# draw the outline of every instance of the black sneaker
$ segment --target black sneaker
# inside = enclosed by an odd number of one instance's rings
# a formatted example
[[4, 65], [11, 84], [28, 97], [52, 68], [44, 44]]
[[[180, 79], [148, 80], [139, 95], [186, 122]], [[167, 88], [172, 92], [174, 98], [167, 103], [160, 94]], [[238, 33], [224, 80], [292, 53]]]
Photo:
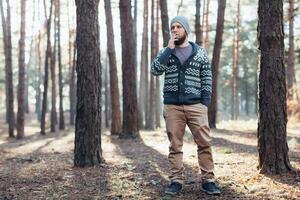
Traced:
[[165, 190], [165, 194], [173, 195], [177, 195], [182, 189], [182, 184], [178, 182], [171, 182], [170, 185], [167, 186]]
[[205, 182], [200, 186], [200, 190], [204, 191], [206, 194], [213, 195], [220, 195], [221, 192], [219, 187], [217, 186], [215, 182]]

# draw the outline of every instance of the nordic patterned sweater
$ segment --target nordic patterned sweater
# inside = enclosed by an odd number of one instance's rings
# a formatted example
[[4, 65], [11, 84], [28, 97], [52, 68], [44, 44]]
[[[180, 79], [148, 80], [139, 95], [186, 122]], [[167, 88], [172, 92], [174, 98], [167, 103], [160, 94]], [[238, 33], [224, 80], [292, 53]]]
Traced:
[[211, 68], [206, 51], [203, 48], [192, 42], [188, 42], [192, 45], [192, 52], [189, 58], [182, 64], [176, 56], [174, 50], [167, 47], [161, 50], [153, 61], [151, 65], [151, 70], [152, 74], [156, 76], [160, 75], [165, 74], [164, 87], [164, 104], [187, 105], [201, 103], [207, 106], [210, 106], [212, 87], [212, 77]]

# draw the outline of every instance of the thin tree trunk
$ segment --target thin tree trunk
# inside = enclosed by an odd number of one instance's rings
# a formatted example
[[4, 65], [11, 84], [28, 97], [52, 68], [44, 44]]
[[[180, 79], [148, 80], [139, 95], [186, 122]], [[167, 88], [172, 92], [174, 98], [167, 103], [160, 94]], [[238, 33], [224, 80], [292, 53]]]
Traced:
[[75, 124], [76, 106], [77, 99], [76, 88], [75, 72], [76, 64], [76, 51], [77, 49], [76, 45], [76, 41], [74, 41], [73, 54], [73, 63], [71, 65], [71, 71], [70, 78], [71, 76], [70, 83], [70, 125], [74, 125]]
[[239, 93], [238, 88], [238, 84], [239, 64], [239, 53], [240, 29], [240, 0], [238, 0], [237, 5], [236, 23], [235, 28], [236, 31], [234, 35], [235, 36], [233, 42], [233, 61], [232, 80], [232, 112], [231, 119], [233, 120], [237, 120], [239, 113], [239, 100], [238, 93]]
[[195, 28], [196, 42], [198, 45], [202, 45], [202, 29], [200, 21], [200, 18], [201, 0], [196, 0], [196, 7], [195, 22]]
[[105, 128], [109, 128], [109, 117], [110, 113], [109, 98], [109, 92], [108, 92], [110, 88], [109, 87], [108, 80], [109, 82], [108, 77], [109, 75], [108, 70], [109, 65], [108, 67], [107, 57], [106, 56], [105, 63], [104, 79], [105, 95]]
[[167, 1], [165, 0], [160, 0], [161, 16], [162, 31], [163, 39], [163, 45], [165, 48], [168, 44], [169, 38], [170, 40], [169, 24], [168, 9], [167, 5]]
[[[74, 33], [70, 24], [70, 15], [69, 1], [67, 1], [68, 13], [68, 17], [69, 37], [69, 78], [70, 76], [69, 85], [70, 91], [69, 89], [70, 113], [70, 125], [74, 125], [75, 123], [76, 103], [76, 80], [75, 76], [76, 58], [76, 42], [77, 41], [73, 40], [73, 36], [72, 36]], [[72, 48], [73, 46], [73, 50], [72, 52]], [[73, 53], [73, 58], [72, 56]]]
[[[154, 123], [155, 111], [154, 107], [155, 95], [155, 87], [154, 76], [152, 75], [150, 75], [150, 84], [149, 101], [148, 99], [149, 105], [149, 111], [148, 116], [146, 120], [146, 126], [145, 128], [149, 130], [154, 130], [155, 128]], [[153, 60], [155, 55], [155, 14], [155, 0], [152, 0], [151, 11], [151, 60]]]
[[288, 16], [289, 24], [289, 46], [288, 50], [287, 67], [287, 76], [288, 98], [291, 99], [293, 98], [294, 90], [293, 85], [294, 85], [296, 81], [295, 77], [294, 58], [294, 0], [289, 0]]
[[37, 53], [36, 60], [37, 58], [36, 73], [36, 95], [35, 112], [36, 112], [38, 121], [41, 121], [41, 88], [40, 90], [41, 84], [41, 78], [42, 80], [41, 71], [41, 51], [40, 47], [41, 39], [41, 31], [39, 31], [37, 40], [36, 49]]
[[137, 71], [137, 0], [134, 0], [134, 9], [133, 24], [133, 28], [134, 38], [133, 36], [134, 44], [134, 51], [133, 53], [134, 57], [134, 61], [135, 71]]
[[120, 99], [119, 101], [120, 96], [119, 94], [117, 66], [115, 48], [114, 36], [113, 23], [111, 8], [111, 4], [110, 0], [104, 0], [105, 6], [106, 22], [107, 26], [107, 48], [109, 60], [109, 64], [110, 70], [109, 68], [110, 80], [110, 84], [111, 106], [111, 111], [112, 115], [111, 126], [111, 134], [114, 135], [118, 135], [121, 133], [122, 127], [121, 120]]
[[177, 10], [177, 14], [178, 16], [181, 8], [182, 8], [183, 4], [183, 0], [181, 0], [178, 6]]
[[55, 74], [56, 68], [56, 61], [57, 37], [57, 0], [54, 0], [54, 40], [54, 44], [51, 53], [51, 63], [50, 67], [51, 75], [52, 90], [51, 95], [51, 111], [50, 130], [51, 132], [55, 132], [56, 130], [57, 120], [56, 101], [56, 72]]
[[7, 11], [7, 16], [5, 20], [3, 5], [3, 2], [0, 3], [1, 9], [0, 7], [2, 21], [3, 33], [4, 52], [5, 58], [5, 77], [6, 97], [6, 119], [8, 123], [8, 133], [10, 138], [14, 137], [15, 116], [14, 115], [14, 102], [13, 83], [12, 62], [12, 52], [11, 31], [10, 10], [10, 4], [9, 0], [6, 1]]
[[250, 100], [249, 102], [250, 94], [250, 89], [249, 82], [248, 78], [249, 80], [249, 75], [248, 68], [246, 64], [243, 65], [244, 67], [243, 66], [244, 70], [244, 76], [245, 92], [245, 112], [247, 116], [249, 116], [250, 108], [249, 110], [250, 104]]
[[120, 17], [122, 46], [122, 70], [123, 92], [123, 127], [122, 134], [120, 134], [120, 138], [134, 138], [139, 137], [138, 118], [137, 98], [136, 89], [136, 75], [134, 63], [133, 48], [134, 42], [132, 39], [134, 35], [133, 30], [133, 25], [131, 13], [131, 0], [119, 0]]
[[286, 126], [287, 124], [286, 83], [284, 60], [284, 39], [283, 16], [283, 0], [259, 0], [258, 15], [258, 33], [259, 49], [261, 52], [260, 63], [259, 86], [259, 108], [258, 131], [258, 141], [259, 165], [260, 173], [272, 174], [286, 172], [291, 170], [291, 167], [288, 156], [288, 150]]
[[205, 44], [204, 41], [204, 32], [206, 27], [205, 26], [205, 16], [206, 12], [205, 14], [206, 6], [206, 0], [203, 0], [203, 4], [201, 5], [203, 5], [202, 14], [202, 29], [203, 27], [202, 32], [202, 37], [201, 35], [202, 39], [203, 44], [202, 42], [202, 44], [203, 48]]
[[1, 0], [0, 3], [0, 8], [2, 24], [3, 36], [4, 53], [5, 59], [5, 82], [6, 104], [6, 122], [9, 123], [9, 105], [8, 93], [8, 75], [6, 69], [7, 71], [7, 24], [6, 20], [7, 20], [5, 17], [3, 5], [3, 1]]
[[217, 107], [217, 98], [218, 72], [220, 58], [220, 54], [222, 46], [222, 40], [224, 25], [224, 17], [226, 5], [226, 0], [218, 0], [218, 12], [216, 30], [215, 42], [213, 51], [212, 66], [212, 98], [208, 113], [209, 115], [209, 124], [211, 128], [216, 128]]
[[58, 58], [59, 76], [59, 128], [60, 130], [64, 130], [65, 128], [64, 111], [63, 104], [63, 86], [64, 86], [63, 82], [62, 65], [61, 50], [61, 46], [60, 39], [61, 41], [60, 17], [60, 7], [61, 5], [60, 0], [57, 0], [57, 35], [58, 53]]
[[25, 28], [26, 4], [26, 0], [21, 0], [21, 25], [20, 29], [21, 35], [20, 33], [19, 48], [19, 72], [18, 93], [18, 102], [17, 123], [17, 139], [21, 139], [24, 138], [24, 97], [25, 87], [24, 89], [25, 83]]
[[27, 115], [29, 112], [29, 90], [28, 92], [29, 86], [29, 82], [31, 70], [31, 63], [32, 55], [31, 51], [32, 53], [32, 48], [33, 38], [32, 38], [30, 44], [29, 57], [29, 61], [26, 66], [26, 62], [25, 64], [25, 86], [24, 103], [24, 111]]
[[[155, 78], [155, 87], [156, 85], [155, 92], [155, 116], [156, 128], [160, 128], [161, 127], [160, 120], [161, 106], [160, 89], [160, 78], [161, 77], [157, 76]], [[157, 0], [156, 7], [156, 21], [155, 44], [155, 54], [157, 54], [159, 50], [159, 18], [160, 6], [159, 8], [160, 3], [158, 2], [161, 0]]]
[[143, 24], [143, 28], [142, 47], [141, 56], [140, 83], [139, 104], [139, 126], [140, 128], [144, 128], [144, 122], [146, 118], [147, 108], [148, 101], [147, 103], [148, 80], [149, 80], [147, 75], [148, 67], [148, 0], [144, 0], [144, 5]]
[[208, 52], [209, 48], [209, 10], [210, 0], [206, 0], [205, 15], [205, 28], [204, 43], [204, 48], [207, 49]]
[[75, 0], [77, 10], [77, 32], [76, 36], [77, 50], [77, 94], [78, 98], [76, 111], [75, 143], [74, 156], [74, 165], [79, 167], [92, 166], [104, 162], [101, 146], [101, 68], [99, 42], [98, 8], [99, 0], [92, 0], [88, 1], [84, 0]]
[[51, 57], [51, 43], [50, 39], [51, 23], [52, 14], [53, 0], [51, 0], [49, 18], [47, 18], [47, 14], [46, 12], [47, 8], [44, 0], [45, 14], [47, 21], [47, 44], [45, 56], [45, 66], [44, 71], [45, 69], [44, 82], [44, 87], [42, 104], [41, 123], [41, 135], [45, 135], [45, 124], [47, 108], [47, 103], [48, 85], [48, 76], [49, 70], [48, 70]]

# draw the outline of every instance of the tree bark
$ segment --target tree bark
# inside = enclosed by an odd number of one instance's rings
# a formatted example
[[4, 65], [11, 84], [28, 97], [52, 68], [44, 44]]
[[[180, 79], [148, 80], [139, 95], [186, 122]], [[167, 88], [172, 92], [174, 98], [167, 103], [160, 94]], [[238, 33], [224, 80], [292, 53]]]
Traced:
[[74, 41], [73, 54], [73, 61], [71, 65], [71, 69], [70, 76], [71, 74], [70, 85], [70, 124], [73, 125], [75, 124], [76, 106], [77, 99], [76, 88], [75, 67], [76, 69], [76, 49], [77, 49], [76, 45], [76, 41]]
[[205, 17], [205, 28], [204, 43], [204, 47], [208, 52], [209, 48], [209, 10], [210, 0], [206, 0], [205, 15], [204, 13]]
[[142, 47], [141, 56], [140, 83], [139, 104], [139, 126], [140, 128], [144, 128], [144, 122], [146, 118], [147, 114], [147, 108], [148, 104], [147, 100], [148, 94], [148, 80], [149, 82], [148, 73], [148, 45], [148, 0], [144, 0], [144, 7], [143, 22], [143, 26]]
[[196, 0], [196, 7], [195, 22], [195, 28], [196, 42], [198, 45], [202, 45], [202, 29], [200, 21], [200, 18], [201, 0]]
[[258, 131], [258, 141], [259, 165], [260, 173], [272, 174], [286, 172], [291, 170], [291, 167], [288, 156], [287, 134], [286, 130], [287, 120], [286, 87], [284, 59], [284, 39], [283, 16], [283, 4], [282, 0], [259, 0], [258, 13], [259, 19], [257, 28], [258, 32], [259, 49], [261, 54], [260, 59], [259, 88], [259, 108]]
[[134, 8], [133, 12], [134, 10], [133, 23], [133, 30], [134, 38], [133, 36], [134, 44], [134, 51], [133, 49], [134, 61], [135, 71], [137, 71], [137, 0], [134, 0]]
[[123, 92], [123, 123], [122, 132], [120, 135], [121, 138], [134, 138], [139, 137], [138, 120], [137, 96], [136, 91], [136, 75], [134, 63], [134, 55], [133, 57], [134, 49], [134, 40], [132, 39], [134, 35], [133, 30], [133, 25], [131, 13], [131, 0], [120, 0], [119, 2], [120, 16], [122, 48], [122, 70]]
[[110, 107], [109, 96], [110, 96], [108, 91], [110, 90], [108, 82], [109, 82], [108, 77], [109, 76], [108, 69], [108, 65], [107, 58], [106, 56], [105, 62], [104, 79], [105, 95], [105, 128], [109, 129], [110, 113]]
[[93, 166], [105, 161], [102, 156], [101, 141], [101, 68], [99, 42], [98, 8], [99, 0], [75, 0], [77, 10], [77, 32], [76, 36], [77, 52], [77, 63], [76, 67], [77, 73], [77, 96], [78, 98], [76, 110], [75, 140], [74, 159], [74, 165], [80, 167]]
[[160, 0], [161, 17], [162, 30], [163, 40], [163, 45], [165, 48], [168, 44], [169, 38], [170, 40], [169, 23], [168, 10], [167, 1], [165, 0]]
[[[73, 39], [73, 33], [74, 33], [70, 23], [70, 8], [69, 1], [67, 1], [68, 16], [68, 20], [69, 38], [69, 78], [70, 76], [69, 83], [69, 98], [70, 106], [69, 108], [70, 112], [70, 116], [69, 120], [70, 125], [74, 125], [75, 123], [76, 102], [76, 96], [75, 69], [76, 61], [75, 59], [76, 55], [76, 51], [75, 42]], [[73, 46], [73, 50], [72, 52], [72, 48]], [[73, 54], [73, 58], [72, 56]]]
[[7, 16], [5, 20], [3, 5], [3, 2], [0, 3], [1, 9], [0, 7], [2, 21], [3, 33], [4, 52], [5, 58], [5, 72], [6, 104], [6, 119], [8, 123], [8, 133], [10, 138], [14, 137], [15, 116], [14, 113], [14, 102], [13, 83], [12, 62], [12, 49], [11, 34], [11, 30], [10, 9], [10, 4], [9, 0], [6, 1], [7, 11]]
[[57, 35], [58, 53], [58, 58], [59, 76], [59, 128], [60, 130], [64, 130], [65, 128], [64, 111], [63, 104], [63, 85], [64, 87], [63, 78], [62, 69], [61, 46], [60, 39], [61, 41], [60, 20], [60, 7], [61, 5], [60, 0], [57, 0]]
[[217, 105], [217, 99], [218, 71], [220, 58], [220, 54], [222, 46], [222, 40], [224, 25], [224, 17], [226, 5], [226, 0], [218, 0], [218, 12], [216, 30], [215, 42], [213, 51], [212, 66], [212, 95], [211, 106], [210, 104], [208, 115], [209, 113], [209, 124], [211, 128], [216, 128]]
[[23, 139], [24, 137], [24, 108], [25, 88], [25, 21], [26, 11], [25, 13], [26, 7], [26, 0], [21, 0], [21, 25], [20, 30], [19, 51], [19, 72], [18, 93], [18, 102], [17, 123], [17, 139]]
[[288, 98], [291, 99], [293, 98], [294, 90], [294, 88], [293, 87], [296, 82], [295, 76], [294, 59], [294, 0], [289, 0], [288, 16], [289, 26], [289, 46], [288, 50], [287, 67], [287, 78]]
[[239, 97], [238, 92], [239, 94], [238, 85], [239, 63], [239, 55], [240, 47], [239, 49], [240, 33], [240, 0], [238, 0], [237, 5], [236, 23], [234, 33], [235, 31], [234, 37], [235, 35], [233, 42], [233, 61], [232, 80], [232, 108], [231, 119], [233, 120], [237, 120], [239, 113]]
[[[161, 110], [161, 106], [160, 89], [160, 76], [156, 76], [155, 79], [155, 116], [155, 126], [156, 128], [160, 128], [161, 126], [160, 122]], [[156, 7], [156, 17], [155, 24], [156, 22], [155, 36], [155, 54], [157, 54], [159, 50], [159, 18], [160, 6], [159, 8], [160, 3], [158, 2], [161, 0], [157, 0]]]
[[58, 15], [57, 8], [57, 0], [54, 0], [54, 31], [54, 44], [51, 53], [50, 69], [51, 75], [51, 105], [50, 124], [50, 130], [51, 132], [55, 132], [56, 130], [57, 120], [56, 101], [56, 75], [55, 70], [56, 72], [56, 66], [57, 40], [57, 13]]
[[[149, 106], [149, 112], [146, 120], [146, 124], [145, 128], [149, 130], [154, 130], [155, 128], [154, 120], [155, 114], [155, 110], [154, 106], [155, 100], [155, 85], [154, 76], [152, 75], [150, 75], [150, 83], [149, 100], [148, 98]], [[156, 54], [155, 53], [155, 16], [155, 0], [152, 0], [151, 11], [151, 60], [153, 60]]]
[[111, 9], [111, 2], [110, 0], [106, 0], [104, 1], [105, 5], [106, 23], [107, 27], [107, 48], [109, 60], [109, 64], [110, 84], [111, 106], [111, 111], [112, 117], [110, 130], [112, 135], [118, 135], [121, 133], [122, 127], [121, 120], [120, 99], [119, 101], [120, 96], [119, 94], [118, 79], [117, 66], [115, 49], [114, 34], [113, 25], [113, 21]]
[[244, 75], [245, 91], [245, 112], [247, 116], [249, 116], [250, 108], [249, 110], [250, 104], [250, 100], [249, 102], [250, 96], [250, 92], [249, 79], [248, 81], [249, 77], [249, 74], [247, 66], [244, 63]]
[[41, 73], [41, 51], [40, 47], [41, 39], [41, 31], [39, 31], [37, 40], [36, 49], [37, 53], [36, 60], [37, 58], [36, 73], [36, 95], [35, 112], [36, 112], [38, 121], [41, 121], [41, 88], [40, 90], [41, 84], [41, 78], [42, 80]]
[[45, 130], [46, 122], [45, 124], [47, 108], [48, 81], [49, 72], [48, 67], [49, 69], [49, 64], [51, 57], [51, 42], [50, 38], [52, 11], [53, 4], [53, 0], [51, 0], [49, 18], [47, 18], [47, 14], [46, 12], [47, 10], [46, 5], [44, 0], [45, 14], [45, 15], [47, 19], [47, 44], [45, 56], [44, 81], [44, 87], [42, 104], [41, 121], [41, 135], [45, 135], [46, 134]]

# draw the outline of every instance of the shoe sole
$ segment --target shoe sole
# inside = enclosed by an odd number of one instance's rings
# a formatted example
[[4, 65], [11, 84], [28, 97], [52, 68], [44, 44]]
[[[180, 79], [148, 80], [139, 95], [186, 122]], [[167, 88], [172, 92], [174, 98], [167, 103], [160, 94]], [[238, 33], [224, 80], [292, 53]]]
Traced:
[[202, 187], [200, 187], [200, 190], [206, 193], [206, 194], [213, 195], [219, 195], [222, 193], [220, 192], [210, 192], [206, 190]]

